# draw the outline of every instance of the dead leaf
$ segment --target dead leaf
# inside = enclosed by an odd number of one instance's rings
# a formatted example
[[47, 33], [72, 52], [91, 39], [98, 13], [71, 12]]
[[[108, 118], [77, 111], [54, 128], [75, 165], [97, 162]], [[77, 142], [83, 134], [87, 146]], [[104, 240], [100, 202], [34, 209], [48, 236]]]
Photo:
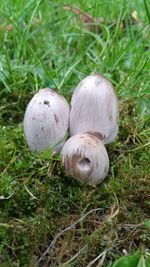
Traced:
[[138, 15], [136, 10], [134, 10], [131, 14], [131, 18], [132, 18], [134, 22], [138, 23], [139, 21]]
[[10, 24], [6, 26], [6, 30], [8, 31], [12, 31], [13, 30], [13, 26], [14, 25]]
[[84, 24], [84, 28], [85, 27], [89, 30], [93, 32], [96, 32], [101, 33], [102, 31], [101, 25], [103, 22], [103, 18], [101, 17], [98, 19], [93, 18], [92, 16], [87, 13], [82, 11], [81, 9], [77, 8], [67, 5], [65, 5], [64, 8], [64, 10], [68, 10], [73, 12], [74, 14], [79, 15], [80, 19]]

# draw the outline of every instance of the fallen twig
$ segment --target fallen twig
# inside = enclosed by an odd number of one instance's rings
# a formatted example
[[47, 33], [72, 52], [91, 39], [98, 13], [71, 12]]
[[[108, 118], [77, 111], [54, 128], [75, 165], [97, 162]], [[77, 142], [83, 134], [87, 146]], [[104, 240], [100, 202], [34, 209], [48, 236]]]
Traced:
[[32, 198], [33, 199], [37, 199], [37, 197], [35, 197], [32, 193], [32, 191], [31, 193], [25, 184], [24, 186], [26, 190]]
[[11, 195], [7, 196], [9, 197], [2, 196], [4, 195], [0, 196], [0, 200], [8, 200], [9, 199], [14, 195], [15, 189], [14, 190]]
[[103, 258], [104, 257], [105, 258], [107, 251], [106, 249], [105, 251], [104, 251], [98, 255], [95, 259], [90, 262], [86, 267], [91, 267], [98, 259], [102, 257]]
[[51, 248], [55, 246], [54, 245], [59, 237], [66, 232], [77, 225], [79, 223], [90, 214], [94, 212], [96, 212], [102, 209], [100, 208], [95, 208], [97, 209], [93, 209], [88, 212], [81, 217], [81, 218], [71, 225], [64, 229], [59, 233], [56, 236], [50, 244], [46, 250], [38, 260], [37, 263], [38, 266], [39, 264], [39, 263], [45, 259], [47, 254], [48, 254]]
[[96, 267], [102, 267], [106, 256], [107, 251], [108, 250], [104, 251], [104, 253], [101, 259]]

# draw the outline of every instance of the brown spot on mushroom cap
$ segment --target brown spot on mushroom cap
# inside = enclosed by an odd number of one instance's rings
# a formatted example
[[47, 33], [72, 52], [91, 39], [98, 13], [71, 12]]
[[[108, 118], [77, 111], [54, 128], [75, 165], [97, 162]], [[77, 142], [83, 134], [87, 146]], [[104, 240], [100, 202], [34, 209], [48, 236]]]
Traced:
[[44, 127], [45, 126], [41, 127], [41, 131], [44, 132]]
[[33, 120], [37, 121], [42, 122], [42, 120], [35, 118], [37, 117], [32, 117], [32, 121]]
[[[87, 182], [90, 181], [90, 176], [93, 170], [93, 166], [91, 166], [91, 162], [88, 158], [83, 155], [79, 154], [74, 154], [69, 158], [66, 159], [68, 160], [65, 160], [64, 164], [68, 173], [73, 177], [77, 177], [76, 178]], [[84, 171], [81, 171], [82, 167], [84, 168]], [[84, 165], [86, 167], [86, 171], [84, 167]]]
[[50, 107], [50, 104], [48, 100], [44, 100], [44, 105], [46, 105]]
[[[90, 146], [94, 148], [95, 148], [98, 143], [98, 139], [101, 139], [99, 137], [99, 133], [91, 132], [87, 132], [85, 133], [80, 135], [80, 139], [85, 139], [85, 142]], [[96, 142], [93, 142], [93, 138], [94, 140]], [[86, 138], [89, 137], [91, 138]]]
[[55, 114], [54, 113], [54, 117], [56, 124], [59, 122], [59, 119], [57, 115]]
[[99, 140], [103, 140], [104, 139], [104, 135], [100, 134], [102, 133], [96, 132], [88, 131], [90, 132], [86, 132], [86, 133], [91, 135], [99, 139]]

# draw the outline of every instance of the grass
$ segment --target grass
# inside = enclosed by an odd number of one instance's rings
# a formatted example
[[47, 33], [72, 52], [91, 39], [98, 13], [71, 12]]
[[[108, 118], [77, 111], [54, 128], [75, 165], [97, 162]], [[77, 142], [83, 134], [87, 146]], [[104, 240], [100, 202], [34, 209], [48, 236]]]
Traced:
[[[92, 262], [99, 254], [103, 253], [103, 266], [110, 267], [115, 260], [126, 253], [131, 253], [137, 250], [150, 252], [150, 233], [142, 222], [150, 218], [150, 195], [149, 162], [150, 157], [149, 142], [150, 111], [149, 90], [149, 39], [150, 35], [149, 26], [149, 6], [148, 1], [95, 1], [55, 1], [42, 0], [38, 1], [1, 0], [0, 5], [0, 133], [0, 228], [0, 266], [25, 266], [33, 267], [52, 241], [61, 231], [79, 220], [79, 223], [58, 237], [41, 266], [84, 266], [97, 266]], [[74, 88], [82, 78], [94, 72], [101, 73], [111, 80], [115, 87], [120, 101], [120, 128], [118, 138], [114, 143], [107, 146], [111, 165], [108, 177], [103, 183], [95, 188], [86, 185], [64, 176], [59, 164], [59, 158], [53, 158], [50, 153], [43, 153], [37, 156], [30, 152], [25, 141], [23, 130], [23, 119], [26, 106], [30, 99], [39, 88], [48, 87], [55, 88], [66, 97], [69, 102]], [[102, 25], [102, 32], [98, 34], [98, 24], [95, 32], [84, 26], [78, 15], [63, 9], [64, 4], [75, 6], [97, 18], [101, 17], [105, 20]], [[137, 18], [133, 18], [133, 11], [137, 11]], [[80, 220], [87, 212], [91, 212], [84, 219]]]

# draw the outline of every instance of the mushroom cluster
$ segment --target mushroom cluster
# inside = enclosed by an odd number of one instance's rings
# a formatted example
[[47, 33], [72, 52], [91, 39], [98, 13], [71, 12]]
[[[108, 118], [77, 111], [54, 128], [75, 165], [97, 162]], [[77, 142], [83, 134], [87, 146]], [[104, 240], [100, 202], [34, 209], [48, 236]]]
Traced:
[[[101, 75], [97, 74], [93, 74], [88, 76], [79, 83], [75, 89], [71, 101], [71, 111], [65, 98], [52, 89], [47, 88], [39, 90], [39, 92], [35, 94], [29, 103], [26, 110], [24, 120], [24, 129], [25, 135], [29, 148], [33, 151], [42, 151], [49, 147], [50, 147], [55, 151], [61, 153], [62, 165], [66, 171], [67, 175], [83, 181], [91, 185], [96, 185], [102, 182], [108, 173], [109, 167], [109, 160], [105, 145], [114, 141], [118, 132], [118, 123], [119, 117], [118, 100], [111, 82]], [[70, 138], [65, 143], [66, 136], [69, 131]]]

